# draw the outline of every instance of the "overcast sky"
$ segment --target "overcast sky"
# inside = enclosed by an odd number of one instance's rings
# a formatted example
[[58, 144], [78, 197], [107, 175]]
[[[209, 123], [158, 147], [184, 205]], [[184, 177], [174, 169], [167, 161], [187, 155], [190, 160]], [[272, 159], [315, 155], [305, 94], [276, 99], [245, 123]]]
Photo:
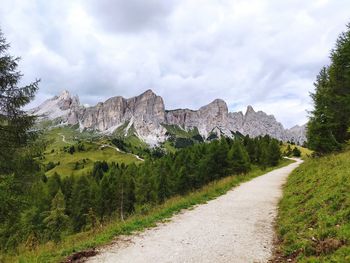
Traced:
[[329, 52], [338, 36], [350, 20], [350, 0], [344, 0], [177, 0], [35, 0], [1, 0], [0, 11], [0, 27], [11, 46], [10, 53], [21, 57], [20, 69], [24, 75], [23, 83], [41, 78], [40, 89], [34, 105], [66, 89], [79, 95], [81, 102], [91, 105], [117, 95], [132, 97], [150, 89], [163, 97], [167, 109], [184, 107], [196, 109], [218, 98], [225, 99], [230, 111], [245, 110], [247, 104], [273, 115], [287, 127], [305, 123], [307, 119], [307, 109], [311, 109], [309, 92], [313, 90], [313, 83], [320, 68], [329, 62]]

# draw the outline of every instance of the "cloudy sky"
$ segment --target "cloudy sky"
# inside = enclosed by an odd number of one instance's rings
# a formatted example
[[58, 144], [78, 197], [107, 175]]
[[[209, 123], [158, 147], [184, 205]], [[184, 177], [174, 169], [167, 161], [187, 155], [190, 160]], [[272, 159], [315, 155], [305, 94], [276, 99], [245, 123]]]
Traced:
[[345, 30], [345, 26], [350, 20], [350, 0], [344, 0], [180, 0], [33, 0], [1, 0], [0, 13], [0, 27], [11, 46], [10, 53], [22, 58], [20, 69], [24, 75], [23, 84], [40, 77], [40, 89], [34, 105], [66, 89], [80, 96], [81, 102], [92, 105], [113, 96], [120, 95], [127, 97], [135, 96], [149, 88], [163, 97], [167, 109], [186, 107], [196, 109], [218, 98], [224, 99], [231, 111], [245, 110], [247, 105], [274, 115], [287, 127], [305, 123], [307, 118], [307, 109], [312, 109], [308, 93], [313, 90], [313, 82], [320, 68], [329, 62], [328, 55], [339, 33]]

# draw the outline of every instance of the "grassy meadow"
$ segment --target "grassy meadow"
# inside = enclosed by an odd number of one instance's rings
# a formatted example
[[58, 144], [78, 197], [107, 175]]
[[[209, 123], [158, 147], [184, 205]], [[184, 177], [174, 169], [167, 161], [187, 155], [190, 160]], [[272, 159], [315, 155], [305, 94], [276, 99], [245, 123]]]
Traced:
[[[101, 161], [130, 164], [134, 162], [138, 163], [141, 161], [131, 154], [119, 152], [113, 147], [107, 137], [102, 137], [90, 132], [80, 132], [70, 127], [58, 127], [45, 132], [43, 137], [48, 141], [48, 145], [41, 160], [41, 162], [45, 165], [51, 162], [57, 165], [52, 169], [48, 170], [45, 174], [49, 176], [56, 172], [63, 176], [88, 174], [87, 173], [93, 169], [93, 163], [97, 161]], [[79, 151], [77, 150], [72, 154], [63, 149], [73, 146], [78, 146], [78, 144], [83, 145], [83, 150]], [[109, 145], [112, 147], [103, 147], [103, 145]]]
[[349, 150], [342, 153], [329, 155], [324, 157], [308, 159], [289, 176], [287, 183], [284, 188], [284, 195], [279, 207], [279, 215], [277, 223], [277, 229], [280, 243], [277, 252], [276, 259], [281, 256], [282, 262], [289, 260], [292, 262], [350, 262], [350, 152]]

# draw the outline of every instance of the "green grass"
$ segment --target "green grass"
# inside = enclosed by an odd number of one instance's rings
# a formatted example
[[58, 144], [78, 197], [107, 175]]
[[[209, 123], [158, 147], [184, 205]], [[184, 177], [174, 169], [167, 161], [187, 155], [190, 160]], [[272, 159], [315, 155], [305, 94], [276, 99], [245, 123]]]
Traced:
[[290, 259], [297, 262], [350, 262], [350, 151], [342, 153], [328, 156], [320, 158], [308, 159], [289, 176], [287, 183], [284, 188], [284, 196], [280, 203], [277, 227], [280, 243], [277, 253], [281, 255], [286, 260]]
[[288, 160], [283, 160], [278, 167], [270, 168], [263, 170], [256, 168], [246, 175], [232, 176], [213, 182], [198, 190], [190, 193], [184, 196], [177, 196], [168, 200], [163, 204], [151, 208], [147, 214], [135, 214], [123, 222], [116, 220], [94, 231], [85, 232], [66, 237], [62, 242], [58, 244], [49, 243], [39, 246], [35, 251], [29, 251], [24, 248], [20, 248], [17, 255], [4, 255], [0, 260], [7, 262], [60, 262], [66, 257], [75, 252], [89, 249], [109, 243], [119, 235], [129, 235], [136, 231], [141, 231], [149, 227], [153, 227], [159, 222], [166, 221], [174, 215], [184, 209], [189, 209], [195, 205], [204, 203], [226, 193], [230, 189], [237, 186], [241, 183], [266, 173], [272, 170], [287, 165], [293, 161]]
[[[132, 155], [118, 152], [114, 149], [107, 147], [101, 148], [100, 146], [104, 144], [110, 144], [108, 137], [103, 137], [92, 132], [80, 132], [72, 127], [59, 127], [46, 131], [43, 135], [46, 140], [50, 142], [45, 151], [44, 158], [40, 161], [45, 165], [50, 162], [58, 163], [60, 164], [45, 173], [49, 176], [56, 172], [62, 176], [77, 175], [81, 175], [86, 174], [92, 170], [94, 161], [103, 161], [128, 164], [133, 163], [139, 163], [140, 161]], [[81, 152], [77, 151], [71, 154], [63, 150], [64, 147], [72, 145], [76, 145], [80, 142], [84, 143], [85, 150]], [[79, 169], [75, 169], [75, 165], [77, 162], [80, 164]], [[64, 136], [66, 142], [62, 141], [62, 136]]]
[[191, 138], [196, 135], [199, 135], [199, 132], [197, 128], [192, 129], [187, 131], [181, 128], [180, 126], [176, 125], [172, 125], [162, 124], [162, 125], [168, 132], [168, 133], [173, 135], [177, 137], [186, 138]]
[[281, 147], [281, 151], [282, 153], [286, 151], [289, 144], [293, 150], [294, 147], [297, 147], [301, 152], [301, 158], [304, 159], [312, 155], [313, 151], [307, 148], [301, 146], [284, 143]]
[[[52, 162], [60, 161], [60, 164], [51, 170], [45, 173], [49, 176], [56, 172], [62, 176], [77, 175], [81, 175], [86, 174], [93, 169], [93, 163], [97, 161], [105, 161], [109, 163], [115, 162], [116, 163], [123, 163], [128, 164], [137, 162], [141, 162], [132, 155], [118, 152], [114, 149], [106, 147], [100, 149], [98, 145], [88, 144], [83, 144], [88, 147], [86, 151], [80, 152], [75, 152], [74, 154], [70, 154], [66, 152], [61, 151], [48, 154], [45, 155], [45, 163]], [[75, 170], [75, 165], [77, 161], [80, 164], [84, 165], [84, 168], [82, 168]], [[85, 160], [85, 163], [82, 161]]]
[[177, 150], [173, 145], [171, 142], [167, 141], [165, 141], [162, 145], [162, 146], [166, 151], [168, 153], [175, 153]]

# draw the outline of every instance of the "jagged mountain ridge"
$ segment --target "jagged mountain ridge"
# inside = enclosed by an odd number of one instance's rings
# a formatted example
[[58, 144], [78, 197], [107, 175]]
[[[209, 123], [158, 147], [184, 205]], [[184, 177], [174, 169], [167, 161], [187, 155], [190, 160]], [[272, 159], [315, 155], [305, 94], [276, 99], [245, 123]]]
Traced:
[[296, 126], [290, 129], [284, 129], [281, 123], [277, 122], [273, 115], [268, 115], [261, 111], [257, 112], [249, 105], [245, 114], [241, 112], [229, 112], [226, 102], [219, 98], [197, 110], [183, 109], [169, 110], [165, 110], [164, 102], [161, 96], [157, 96], [152, 90], [148, 90], [140, 95], [127, 99], [120, 96], [113, 97], [92, 107], [85, 107], [80, 104], [78, 96], [73, 96], [66, 90], [60, 95], [46, 101], [39, 106], [29, 111], [30, 114], [38, 115], [40, 119], [47, 119], [54, 120], [63, 125], [78, 125], [81, 130], [87, 129], [94, 130], [105, 133], [111, 133], [119, 127], [126, 125], [126, 132], [132, 127], [138, 137], [151, 145], [165, 141], [167, 138], [167, 131], [164, 125], [176, 125], [185, 130], [190, 130], [197, 128], [200, 134], [203, 138], [207, 138], [212, 133], [216, 133], [218, 137], [223, 136], [231, 136], [235, 132], [239, 132], [244, 135], [248, 134], [253, 137], [267, 134], [277, 139], [284, 141], [293, 141], [301, 144], [306, 140], [305, 133], [305, 126]]

